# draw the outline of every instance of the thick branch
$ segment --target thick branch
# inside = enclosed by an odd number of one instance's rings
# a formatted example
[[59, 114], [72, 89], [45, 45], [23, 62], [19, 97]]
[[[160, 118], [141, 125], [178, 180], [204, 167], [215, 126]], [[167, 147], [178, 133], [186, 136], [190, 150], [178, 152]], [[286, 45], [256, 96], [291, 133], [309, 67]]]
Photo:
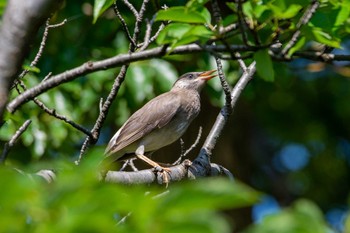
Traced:
[[[219, 137], [228, 119], [225, 114], [224, 111], [226, 111], [224, 107], [219, 114], [207, 138], [202, 149], [201, 153], [206, 153], [210, 156], [214, 147], [215, 147], [217, 140]], [[252, 78], [254, 74], [256, 69], [255, 66], [255, 60], [247, 69], [237, 83], [231, 93], [232, 100], [231, 103], [231, 107], [232, 111], [233, 111], [239, 97], [245, 87]]]
[[[146, 169], [148, 170], [134, 171], [136, 172], [115, 171], [111, 171], [107, 172], [106, 177], [105, 175], [104, 181], [113, 183], [132, 184], [148, 184], [158, 182], [156, 183], [163, 184], [163, 179], [161, 173], [153, 171], [155, 169]], [[170, 169], [169, 176], [169, 182], [179, 181], [185, 179], [195, 179], [203, 176], [202, 172], [204, 169], [200, 163], [193, 163], [192, 166], [190, 160], [185, 160], [179, 165], [174, 166], [169, 168]], [[214, 176], [225, 174], [225, 171], [216, 164], [211, 164], [210, 169], [212, 170], [211, 174], [216, 175]]]
[[[80, 76], [100, 70], [104, 70], [110, 68], [115, 67], [137, 61], [144, 60], [152, 58], [164, 56], [168, 52], [170, 52], [170, 49], [166, 49], [165, 51], [163, 47], [157, 47], [155, 48], [139, 52], [128, 54], [122, 54], [114, 57], [99, 61], [95, 62], [87, 62], [80, 66], [60, 74], [56, 75], [32, 88], [31, 88], [24, 92], [9, 103], [7, 107], [10, 112], [14, 112], [19, 106], [50, 89], [59, 85], [73, 80]], [[210, 46], [210, 45], [202, 47], [196, 44], [191, 44], [189, 45], [180, 46], [173, 50], [170, 54], [185, 54], [197, 52], [200, 52], [207, 49], [214, 50], [220, 52], [227, 50], [226, 46], [219, 45], [215, 46]], [[248, 49], [246, 46], [238, 46], [232, 45], [230, 48], [235, 51], [244, 51]]]
[[[227, 117], [224, 117], [223, 113], [220, 112], [198, 156], [192, 163], [188, 159], [179, 165], [170, 167], [169, 182], [180, 180], [185, 178], [194, 179], [198, 177], [211, 176], [222, 174], [228, 175], [232, 179], [232, 175], [225, 169], [224, 169], [218, 165], [210, 163], [209, 158], [216, 143], [227, 121]], [[120, 172], [108, 171], [105, 177], [105, 181], [110, 182], [130, 184], [149, 183], [157, 182], [162, 183], [163, 181], [161, 176], [154, 172], [154, 169], [150, 169], [134, 172]], [[231, 93], [232, 100], [231, 103], [231, 109], [233, 110], [241, 93], [253, 76], [255, 72], [255, 62], [253, 62], [244, 72], [242, 76], [235, 86]]]
[[0, 31], [0, 111], [0, 120], [1, 122], [3, 113], [8, 97], [8, 93], [13, 81], [18, 73], [20, 72], [23, 61], [28, 51], [31, 40], [35, 35], [41, 25], [43, 24], [59, 1], [57, 0], [28, 0], [24, 1], [20, 0], [9, 0], [3, 18]]
[[[60, 74], [56, 75], [32, 88], [29, 89], [10, 102], [7, 107], [10, 112], [14, 112], [19, 106], [27, 102], [37, 96], [59, 85], [73, 80], [80, 76], [97, 71], [119, 66], [124, 64], [163, 56], [168, 52], [170, 52], [170, 47], [164, 51], [164, 47], [156, 47], [148, 50], [127, 54], [123, 54], [103, 60], [95, 62], [87, 62], [80, 66], [72, 69]], [[227, 52], [227, 45], [208, 45], [202, 46], [195, 44], [190, 44], [188, 45], [180, 46], [174, 49], [170, 54], [188, 54], [206, 51]], [[334, 61], [350, 61], [350, 55], [323, 54], [296, 52], [293, 56], [293, 58], [297, 58], [301, 57], [317, 61], [325, 61], [329, 62]], [[232, 45], [228, 48], [233, 51], [254, 51], [260, 49], [257, 47], [249, 47], [242, 45]], [[280, 58], [275, 52], [273, 58], [278, 60]]]

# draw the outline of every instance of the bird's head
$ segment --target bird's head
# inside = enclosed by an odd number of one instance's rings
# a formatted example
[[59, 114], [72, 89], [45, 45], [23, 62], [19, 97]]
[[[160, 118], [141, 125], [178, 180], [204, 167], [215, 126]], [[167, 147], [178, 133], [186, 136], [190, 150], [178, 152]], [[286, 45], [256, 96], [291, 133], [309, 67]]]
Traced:
[[209, 70], [211, 71], [197, 72], [192, 72], [184, 74], [174, 83], [173, 88], [178, 89], [188, 89], [200, 91], [204, 86], [207, 81], [217, 76], [217, 74], [212, 74], [217, 70]]

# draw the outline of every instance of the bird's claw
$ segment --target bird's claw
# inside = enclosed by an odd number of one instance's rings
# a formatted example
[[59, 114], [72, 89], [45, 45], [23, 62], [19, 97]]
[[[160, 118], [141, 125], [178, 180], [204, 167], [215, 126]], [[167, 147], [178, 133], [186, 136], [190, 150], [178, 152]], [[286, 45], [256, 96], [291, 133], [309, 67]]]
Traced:
[[171, 169], [170, 168], [160, 167], [162, 166], [158, 166], [154, 167], [154, 169], [157, 174], [158, 172], [161, 173], [162, 183], [164, 183], [166, 185], [166, 189], [168, 187], [170, 176]]

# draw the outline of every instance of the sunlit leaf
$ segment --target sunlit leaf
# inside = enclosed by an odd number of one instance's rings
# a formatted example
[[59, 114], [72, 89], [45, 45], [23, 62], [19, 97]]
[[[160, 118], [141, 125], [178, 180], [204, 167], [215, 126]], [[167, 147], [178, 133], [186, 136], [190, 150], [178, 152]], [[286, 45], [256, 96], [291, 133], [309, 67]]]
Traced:
[[95, 0], [94, 2], [93, 19], [93, 23], [96, 23], [97, 20], [100, 15], [104, 12], [113, 4], [115, 0]]
[[27, 70], [28, 71], [36, 73], [40, 73], [40, 69], [38, 67], [26, 65], [23, 65], [23, 69]]
[[336, 17], [336, 19], [334, 25], [334, 30], [338, 29], [336, 28], [342, 25], [349, 19], [350, 11], [350, 1], [348, 0], [344, 1], [343, 1], [340, 7], [340, 9]]
[[129, 98], [133, 103], [134, 104], [139, 105], [146, 100], [146, 96], [147, 96], [152, 93], [153, 93], [152, 80], [150, 76], [146, 74], [145, 69], [140, 66], [130, 66], [128, 70], [126, 80], [125, 79], [126, 84], [126, 88], [129, 93], [130, 93]]
[[272, 4], [268, 4], [269, 8], [274, 12], [274, 16], [279, 19], [288, 19], [294, 17], [302, 8], [302, 6], [296, 4], [292, 4], [285, 9], [282, 9], [277, 6]]
[[203, 24], [207, 22], [207, 19], [201, 13], [196, 11], [192, 11], [181, 6], [177, 6], [179, 7], [171, 7], [165, 10], [159, 10], [156, 17], [156, 21], [171, 21], [187, 23], [203, 23]]
[[226, 179], [210, 178], [212, 179], [199, 180], [181, 185], [181, 188], [174, 188], [169, 194], [162, 204], [163, 207], [175, 205], [174, 211], [183, 212], [206, 209], [225, 208], [229, 207], [235, 208], [252, 205], [253, 203], [257, 202], [259, 198], [259, 194], [255, 191], [237, 181], [233, 182]]
[[163, 44], [170, 43], [175, 39], [179, 39], [187, 32], [191, 29], [191, 25], [187, 24], [179, 23], [174, 23], [167, 25], [159, 34], [157, 41], [158, 44]]
[[334, 38], [326, 32], [325, 32], [320, 28], [316, 28], [316, 27], [312, 29], [312, 33], [316, 41], [332, 47], [339, 48], [340, 48], [340, 42], [338, 39]]
[[213, 32], [209, 30], [204, 26], [200, 25], [192, 25], [180, 23], [174, 23], [167, 25], [167, 26], [159, 35], [157, 39], [157, 43], [160, 44], [171, 44], [171, 48], [173, 48], [180, 45], [186, 44], [199, 40], [204, 41], [210, 38], [213, 34]]
[[154, 69], [155, 74], [155, 76], [154, 80], [158, 85], [161, 91], [164, 92], [170, 90], [171, 87], [178, 77], [178, 76], [177, 72], [175, 68], [171, 63], [166, 61], [162, 59], [153, 59], [149, 62], [149, 66]]
[[186, 6], [187, 8], [196, 9], [200, 7], [202, 7], [210, 0], [189, 0], [186, 4]]

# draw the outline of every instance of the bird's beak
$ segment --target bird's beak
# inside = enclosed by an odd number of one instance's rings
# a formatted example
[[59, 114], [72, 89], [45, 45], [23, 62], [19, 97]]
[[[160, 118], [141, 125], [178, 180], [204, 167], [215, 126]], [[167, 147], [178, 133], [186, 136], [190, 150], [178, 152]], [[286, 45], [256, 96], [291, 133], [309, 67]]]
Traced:
[[213, 69], [215, 70], [206, 71], [201, 73], [198, 77], [198, 79], [199, 79], [207, 81], [217, 76], [217, 74], [212, 74], [218, 70]]

